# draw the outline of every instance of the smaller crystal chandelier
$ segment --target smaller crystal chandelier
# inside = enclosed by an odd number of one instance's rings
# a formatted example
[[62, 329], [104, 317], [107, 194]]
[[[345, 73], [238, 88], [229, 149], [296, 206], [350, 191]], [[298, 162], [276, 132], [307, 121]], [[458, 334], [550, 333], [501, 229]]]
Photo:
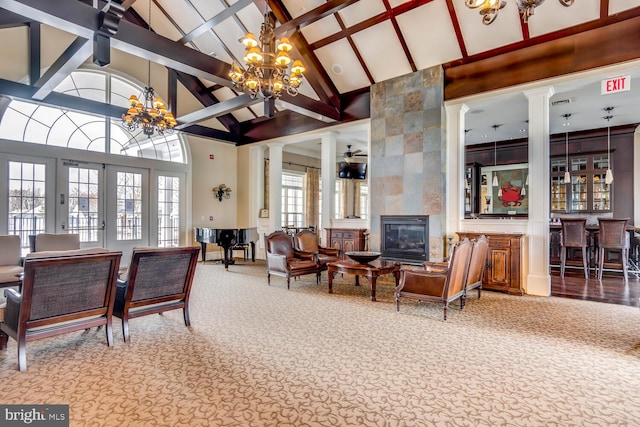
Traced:
[[[150, 61], [148, 61], [148, 78], [147, 85], [144, 90], [144, 104], [140, 101], [136, 95], [132, 95], [129, 99], [131, 106], [122, 117], [123, 125], [132, 132], [141, 127], [144, 134], [150, 138], [156, 132], [161, 135], [165, 133], [172, 133], [177, 122], [160, 97], [156, 97], [154, 90], [150, 84]], [[151, 1], [149, 1], [149, 11], [148, 22], [149, 30], [151, 30]]]
[[246, 71], [234, 62], [229, 75], [236, 90], [241, 91], [248, 89], [251, 98], [255, 99], [259, 92], [264, 99], [279, 98], [284, 91], [292, 96], [297, 95], [298, 89], [303, 81], [304, 66], [300, 60], [293, 61], [290, 74], [288, 74], [288, 68], [291, 61], [289, 52], [293, 47], [286, 37], [277, 41], [274, 34], [274, 26], [267, 10], [264, 15], [264, 21], [261, 26], [259, 42], [253, 33], [247, 33], [242, 41], [245, 47], [245, 55], [243, 59], [246, 63]]
[[221, 202], [223, 198], [229, 199], [231, 194], [232, 190], [224, 184], [220, 184], [219, 186], [213, 188], [212, 190], [214, 194], [214, 198], [215, 197]]
[[[466, 6], [473, 9], [479, 9], [483, 24], [488, 25], [492, 23], [497, 17], [499, 10], [506, 6], [506, 2], [502, 0], [465, 0]], [[529, 17], [534, 15], [535, 8], [543, 4], [545, 0], [515, 0], [516, 3], [524, 23], [528, 23]], [[558, 0], [563, 6], [568, 7], [574, 3], [574, 0]]]

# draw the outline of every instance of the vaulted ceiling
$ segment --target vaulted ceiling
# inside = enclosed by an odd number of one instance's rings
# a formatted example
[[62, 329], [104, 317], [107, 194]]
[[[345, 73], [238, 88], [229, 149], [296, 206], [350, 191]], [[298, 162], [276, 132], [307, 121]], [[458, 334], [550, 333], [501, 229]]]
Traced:
[[[372, 84], [439, 64], [452, 76], [450, 97], [463, 95], [463, 79], [454, 73], [497, 56], [522, 51], [582, 32], [595, 30], [640, 17], [640, 0], [580, 0], [565, 8], [558, 0], [549, 0], [537, 8], [527, 23], [523, 22], [514, 1], [509, 0], [492, 25], [483, 25], [478, 11], [465, 6], [465, 0], [268, 0], [268, 7], [277, 22], [276, 37], [289, 37], [294, 46], [292, 57], [301, 59], [306, 66], [305, 81], [298, 96], [285, 95], [265, 110], [264, 102], [235, 91], [228, 76], [231, 62], [243, 63], [244, 49], [239, 40], [248, 31], [258, 34], [266, 8], [265, 0], [121, 0], [109, 2], [94, 0], [0, 0], [0, 29], [26, 25], [30, 28], [30, 84], [0, 78], [0, 94], [120, 118], [125, 107], [74, 100], [51, 92], [50, 87], [88, 60], [109, 67], [109, 50], [116, 49], [165, 66], [168, 70], [168, 102], [178, 113], [179, 129], [186, 133], [223, 140], [239, 145], [318, 129], [369, 117], [369, 88]], [[71, 33], [76, 39], [45, 73], [41, 76], [37, 22]], [[197, 101], [200, 107], [181, 113], [178, 88], [185, 88]], [[94, 43], [96, 33], [101, 37]]]

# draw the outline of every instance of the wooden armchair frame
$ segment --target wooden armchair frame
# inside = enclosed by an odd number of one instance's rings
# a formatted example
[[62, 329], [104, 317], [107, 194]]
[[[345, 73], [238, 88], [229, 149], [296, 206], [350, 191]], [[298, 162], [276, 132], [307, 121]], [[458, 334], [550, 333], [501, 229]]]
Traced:
[[196, 247], [176, 247], [172, 248], [137, 248], [133, 251], [127, 279], [118, 280], [115, 304], [113, 314], [122, 320], [123, 337], [125, 342], [130, 342], [129, 323], [130, 319], [177, 309], [183, 309], [185, 326], [190, 326], [189, 305], [189, 299], [200, 248]]
[[122, 252], [105, 252], [79, 255], [77, 251], [72, 251], [75, 255], [62, 255], [47, 257], [25, 258], [21, 294], [12, 289], [5, 289], [7, 300], [4, 323], [0, 324], [0, 329], [18, 342], [18, 366], [20, 371], [26, 370], [26, 343], [30, 341], [94, 327], [105, 326], [108, 346], [113, 346], [112, 319], [116, 281]]

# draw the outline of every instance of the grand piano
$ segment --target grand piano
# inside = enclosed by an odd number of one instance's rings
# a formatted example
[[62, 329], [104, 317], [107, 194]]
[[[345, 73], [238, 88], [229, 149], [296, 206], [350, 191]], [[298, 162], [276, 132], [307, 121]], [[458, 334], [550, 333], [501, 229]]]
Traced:
[[234, 264], [232, 253], [232, 248], [242, 248], [251, 247], [251, 259], [255, 263], [255, 243], [259, 238], [259, 234], [256, 228], [248, 228], [226, 229], [195, 227], [195, 240], [200, 243], [202, 248], [202, 261], [206, 262], [206, 247], [207, 243], [214, 243], [223, 248], [225, 270], [230, 264]]

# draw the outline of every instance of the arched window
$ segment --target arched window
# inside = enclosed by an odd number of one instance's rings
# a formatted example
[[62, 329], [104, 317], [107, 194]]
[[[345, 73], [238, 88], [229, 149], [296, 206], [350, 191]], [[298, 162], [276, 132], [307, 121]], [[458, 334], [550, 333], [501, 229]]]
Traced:
[[[132, 132], [122, 126], [121, 120], [108, 118], [12, 99], [3, 112], [0, 122], [0, 138], [39, 144], [167, 161], [185, 164], [186, 158], [182, 142], [177, 133], [160, 135], [149, 138], [140, 130]], [[133, 93], [142, 99], [143, 88], [117, 75], [98, 70], [82, 69], [74, 71], [55, 88], [56, 92], [91, 100], [108, 103], [125, 108], [129, 106], [128, 99]]]

